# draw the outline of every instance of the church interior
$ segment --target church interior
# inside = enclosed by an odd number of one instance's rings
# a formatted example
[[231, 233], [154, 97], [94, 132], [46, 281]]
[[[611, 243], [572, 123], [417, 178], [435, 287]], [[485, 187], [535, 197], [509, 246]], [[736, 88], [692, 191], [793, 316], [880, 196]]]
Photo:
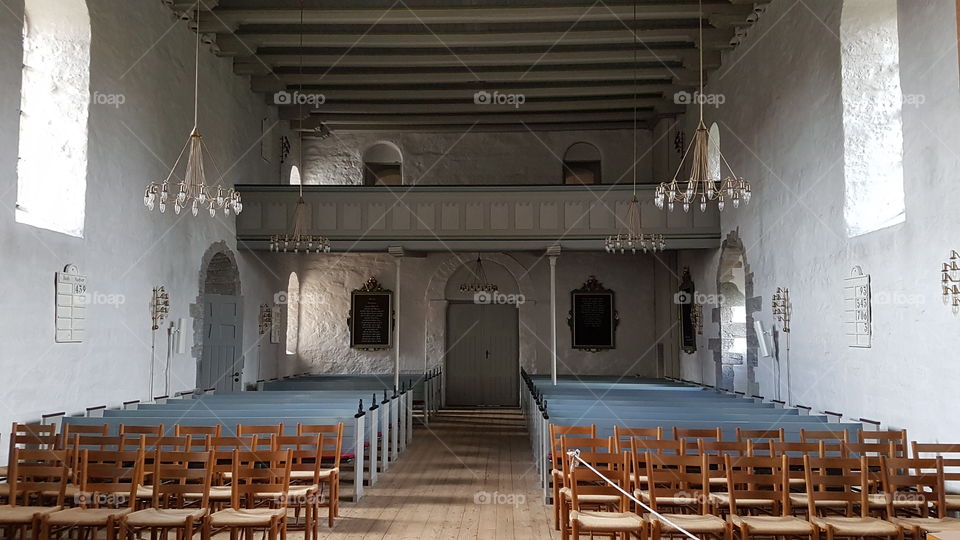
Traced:
[[254, 538], [334, 539], [809, 538], [960, 539], [960, 402], [952, 401], [960, 369], [949, 360], [960, 345], [960, 221], [952, 196], [960, 163], [960, 0], [0, 0], [0, 176], [3, 315], [0, 342], [0, 539]]

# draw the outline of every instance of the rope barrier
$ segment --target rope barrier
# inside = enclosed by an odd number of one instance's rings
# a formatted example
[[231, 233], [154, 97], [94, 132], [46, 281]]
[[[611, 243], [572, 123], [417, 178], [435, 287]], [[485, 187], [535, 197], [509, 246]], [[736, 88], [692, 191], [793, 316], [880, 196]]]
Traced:
[[567, 455], [575, 460], [572, 465], [574, 469], [578, 462], [582, 464], [635, 503], [655, 516], [660, 520], [675, 528], [677, 531], [694, 540], [702, 540], [642, 502], [615, 483], [606, 477], [591, 465], [580, 457], [580, 450], [572, 450], [567, 452]]

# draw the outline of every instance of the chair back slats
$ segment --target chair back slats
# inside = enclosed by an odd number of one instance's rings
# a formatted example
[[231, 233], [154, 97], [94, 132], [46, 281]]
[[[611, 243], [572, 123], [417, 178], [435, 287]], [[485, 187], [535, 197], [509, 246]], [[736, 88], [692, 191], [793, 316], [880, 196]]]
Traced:
[[823, 430], [809, 430], [801, 428], [800, 433], [801, 442], [808, 443], [823, 442], [824, 446], [825, 456], [843, 457], [842, 443], [850, 442], [848, 430], [840, 430], [836, 431], [827, 429]]
[[943, 477], [945, 482], [956, 482], [960, 481], [960, 444], [954, 443], [921, 443], [914, 441], [912, 444], [912, 457], [918, 458], [929, 457], [942, 457]]
[[596, 425], [592, 424], [587, 426], [569, 426], [549, 424], [549, 432], [551, 444], [551, 458], [555, 469], [559, 470], [563, 468], [565, 460], [562, 454], [562, 448], [561, 437], [578, 438], [576, 437], [592, 438], [596, 438]]
[[722, 441], [707, 439], [697, 439], [697, 449], [700, 454], [719, 455], [729, 454], [735, 456], [743, 456], [748, 455], [748, 441]]
[[596, 495], [615, 495], [619, 497], [619, 508], [625, 508], [626, 497], [605, 481], [601, 475], [624, 490], [629, 490], [627, 475], [627, 454], [608, 452], [589, 452], [581, 451], [579, 457], [599, 472], [595, 472], [577, 461], [571, 456], [564, 460], [566, 471], [566, 481], [569, 485], [571, 492], [572, 509], [581, 510], [579, 498], [583, 496]]
[[169, 452], [189, 452], [194, 445], [201, 447], [203, 446], [202, 442], [196, 440], [191, 436], [187, 435], [173, 436], [152, 436], [142, 435], [138, 444], [143, 446], [146, 453], [152, 453], [158, 450]]
[[184, 503], [190, 495], [192, 500], [200, 499], [200, 508], [207, 508], [209, 503], [209, 494], [212, 481], [214, 452], [210, 451], [167, 451], [157, 448], [152, 455], [153, 506], [157, 508], [183, 507]]
[[736, 437], [737, 441], [745, 441], [750, 440], [755, 442], [764, 443], [768, 441], [774, 441], [783, 442], [785, 439], [785, 432], [784, 428], [772, 429], [759, 429], [753, 430], [736, 427]]
[[26, 506], [30, 505], [45, 494], [54, 493], [55, 506], [64, 505], [64, 496], [66, 485], [70, 478], [70, 468], [73, 464], [71, 454], [66, 450], [55, 450], [51, 449], [39, 450], [15, 448], [9, 459], [8, 482], [10, 489], [9, 504], [15, 506], [19, 503]]
[[906, 430], [888, 430], [874, 431], [858, 429], [857, 443], [874, 443], [886, 445], [893, 443], [895, 450], [895, 457], [909, 457], [909, 445]]
[[674, 426], [672, 429], [673, 439], [678, 440], [683, 439], [687, 441], [686, 446], [686, 450], [695, 452], [698, 451], [698, 439], [717, 441], [723, 441], [722, 431], [720, 427], [714, 429], [680, 428]]
[[888, 442], [847, 442], [841, 443], [843, 457], [858, 457], [863, 456], [868, 458], [868, 463], [872, 466], [879, 466], [879, 457], [902, 457], [897, 451], [894, 443], [890, 441]]
[[133, 436], [145, 435], [162, 436], [164, 433], [164, 424], [152, 425], [132, 425], [120, 424], [118, 428], [119, 435], [135, 435]]
[[77, 434], [88, 435], [96, 435], [105, 436], [109, 435], [109, 424], [93, 425], [80, 425], [65, 423], [62, 432], [64, 439], [68, 439], [73, 435]]
[[845, 502], [846, 514], [850, 516], [855, 505], [861, 509], [861, 517], [869, 517], [869, 506], [867, 497], [869, 492], [868, 466], [864, 457], [856, 458], [824, 457], [806, 455], [802, 458], [807, 498], [807, 510], [809, 516], [817, 516], [818, 501]]
[[207, 426], [184, 426], [177, 423], [174, 434], [177, 436], [188, 436], [201, 439], [208, 435], [211, 436], [218, 437], [222, 435], [222, 425], [218, 424]]
[[757, 500], [772, 501], [775, 515], [778, 507], [783, 514], [788, 506], [788, 489], [784, 486], [788, 483], [785, 472], [786, 464], [786, 457], [752, 456], [737, 457], [728, 454], [723, 456], [729, 499], [729, 514], [734, 515], [742, 514], [737, 507], [737, 500], [753, 499]]
[[246, 451], [234, 450], [232, 462], [231, 495], [231, 506], [236, 509], [253, 506], [258, 499], [272, 498], [274, 507], [285, 508], [288, 502], [287, 492], [289, 488], [292, 457], [292, 450], [270, 451]]
[[663, 505], [658, 502], [661, 498], [669, 501], [669, 506], [685, 506], [694, 509], [695, 513], [703, 515], [707, 514], [710, 489], [707, 473], [706, 455], [660, 455], [652, 454], [646, 460], [647, 489], [651, 507], [658, 512]]
[[[65, 439], [67, 449], [107, 450], [136, 449], [139, 447], [139, 442], [136, 438], [129, 436], [116, 436], [93, 434], [77, 434]], [[135, 448], [129, 448], [128, 443], [133, 444]]]
[[340, 465], [342, 453], [343, 431], [344, 427], [342, 422], [329, 425], [312, 425], [298, 424], [298, 429], [297, 433], [300, 435], [314, 435], [318, 434], [323, 436], [321, 443], [321, 459], [324, 465], [337, 469]]
[[886, 506], [887, 517], [896, 516], [897, 506], [905, 506], [919, 511], [922, 517], [927, 517], [932, 508], [938, 517], [944, 517], [946, 511], [942, 457], [928, 458], [901, 458], [885, 456], [881, 458], [883, 473], [883, 495]]
[[136, 487], [142, 483], [142, 470], [145, 452], [141, 449], [137, 451], [116, 451], [80, 450], [80, 506], [133, 507], [135, 501]]
[[273, 438], [273, 451], [287, 450], [291, 451], [291, 473], [296, 472], [312, 473], [312, 480], [309, 484], [318, 484], [320, 475], [323, 458], [322, 452], [325, 438], [323, 434], [316, 434], [312, 435], [278, 436]]
[[619, 452], [629, 448], [629, 443], [632, 438], [644, 439], [663, 440], [663, 426], [647, 428], [626, 428], [618, 425], [614, 425], [614, 438], [615, 446], [614, 451]]
[[56, 426], [43, 424], [22, 424], [14, 422], [12, 424], [8, 455], [12, 455], [14, 448], [33, 449], [55, 449], [62, 448], [63, 438], [56, 433]]

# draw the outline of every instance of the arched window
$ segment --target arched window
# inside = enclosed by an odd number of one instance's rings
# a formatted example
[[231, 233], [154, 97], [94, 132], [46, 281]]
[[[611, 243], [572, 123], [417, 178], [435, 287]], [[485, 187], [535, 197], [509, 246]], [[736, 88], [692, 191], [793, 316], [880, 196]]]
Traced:
[[290, 185], [301, 185], [302, 181], [299, 169], [296, 165], [293, 165], [290, 170], [289, 181]]
[[906, 221], [903, 185], [903, 136], [902, 121], [903, 97], [900, 81], [897, 0], [844, 0], [841, 19], [842, 105], [843, 110], [845, 195], [844, 214], [849, 238], [869, 233]]
[[90, 97], [90, 21], [85, 0], [24, 0], [22, 89], [17, 171], [18, 187], [15, 217], [17, 222], [78, 237], [83, 237], [87, 167], [87, 128]]
[[402, 155], [399, 148], [390, 143], [382, 142], [373, 145], [364, 152], [362, 157], [364, 168], [364, 185], [370, 186], [379, 185], [402, 185]]
[[563, 158], [563, 184], [601, 184], [601, 158], [599, 150], [592, 144], [584, 142], [579, 142], [568, 147]]
[[291, 272], [288, 281], [288, 285], [286, 295], [286, 344], [285, 348], [287, 354], [296, 354], [298, 349], [299, 326], [300, 312], [300, 285], [298, 277], [295, 272]]
[[713, 123], [710, 128], [708, 134], [708, 145], [707, 160], [709, 179], [717, 180], [721, 179], [720, 139], [720, 133], [717, 124]]

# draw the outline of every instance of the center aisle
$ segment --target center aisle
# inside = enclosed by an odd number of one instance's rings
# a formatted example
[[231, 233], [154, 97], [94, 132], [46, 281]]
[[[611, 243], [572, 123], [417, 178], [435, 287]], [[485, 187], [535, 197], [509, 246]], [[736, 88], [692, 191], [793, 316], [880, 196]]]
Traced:
[[[538, 539], [559, 538], [559, 534], [551, 530], [552, 510], [544, 505], [530, 448], [530, 440], [522, 415], [518, 409], [460, 410], [443, 410], [431, 420], [429, 427], [416, 424], [413, 444], [359, 503], [342, 503], [340, 516], [333, 531], [321, 526], [319, 539]], [[301, 537], [302, 532], [289, 532], [291, 536]], [[325, 523], [325, 508], [320, 515]]]

